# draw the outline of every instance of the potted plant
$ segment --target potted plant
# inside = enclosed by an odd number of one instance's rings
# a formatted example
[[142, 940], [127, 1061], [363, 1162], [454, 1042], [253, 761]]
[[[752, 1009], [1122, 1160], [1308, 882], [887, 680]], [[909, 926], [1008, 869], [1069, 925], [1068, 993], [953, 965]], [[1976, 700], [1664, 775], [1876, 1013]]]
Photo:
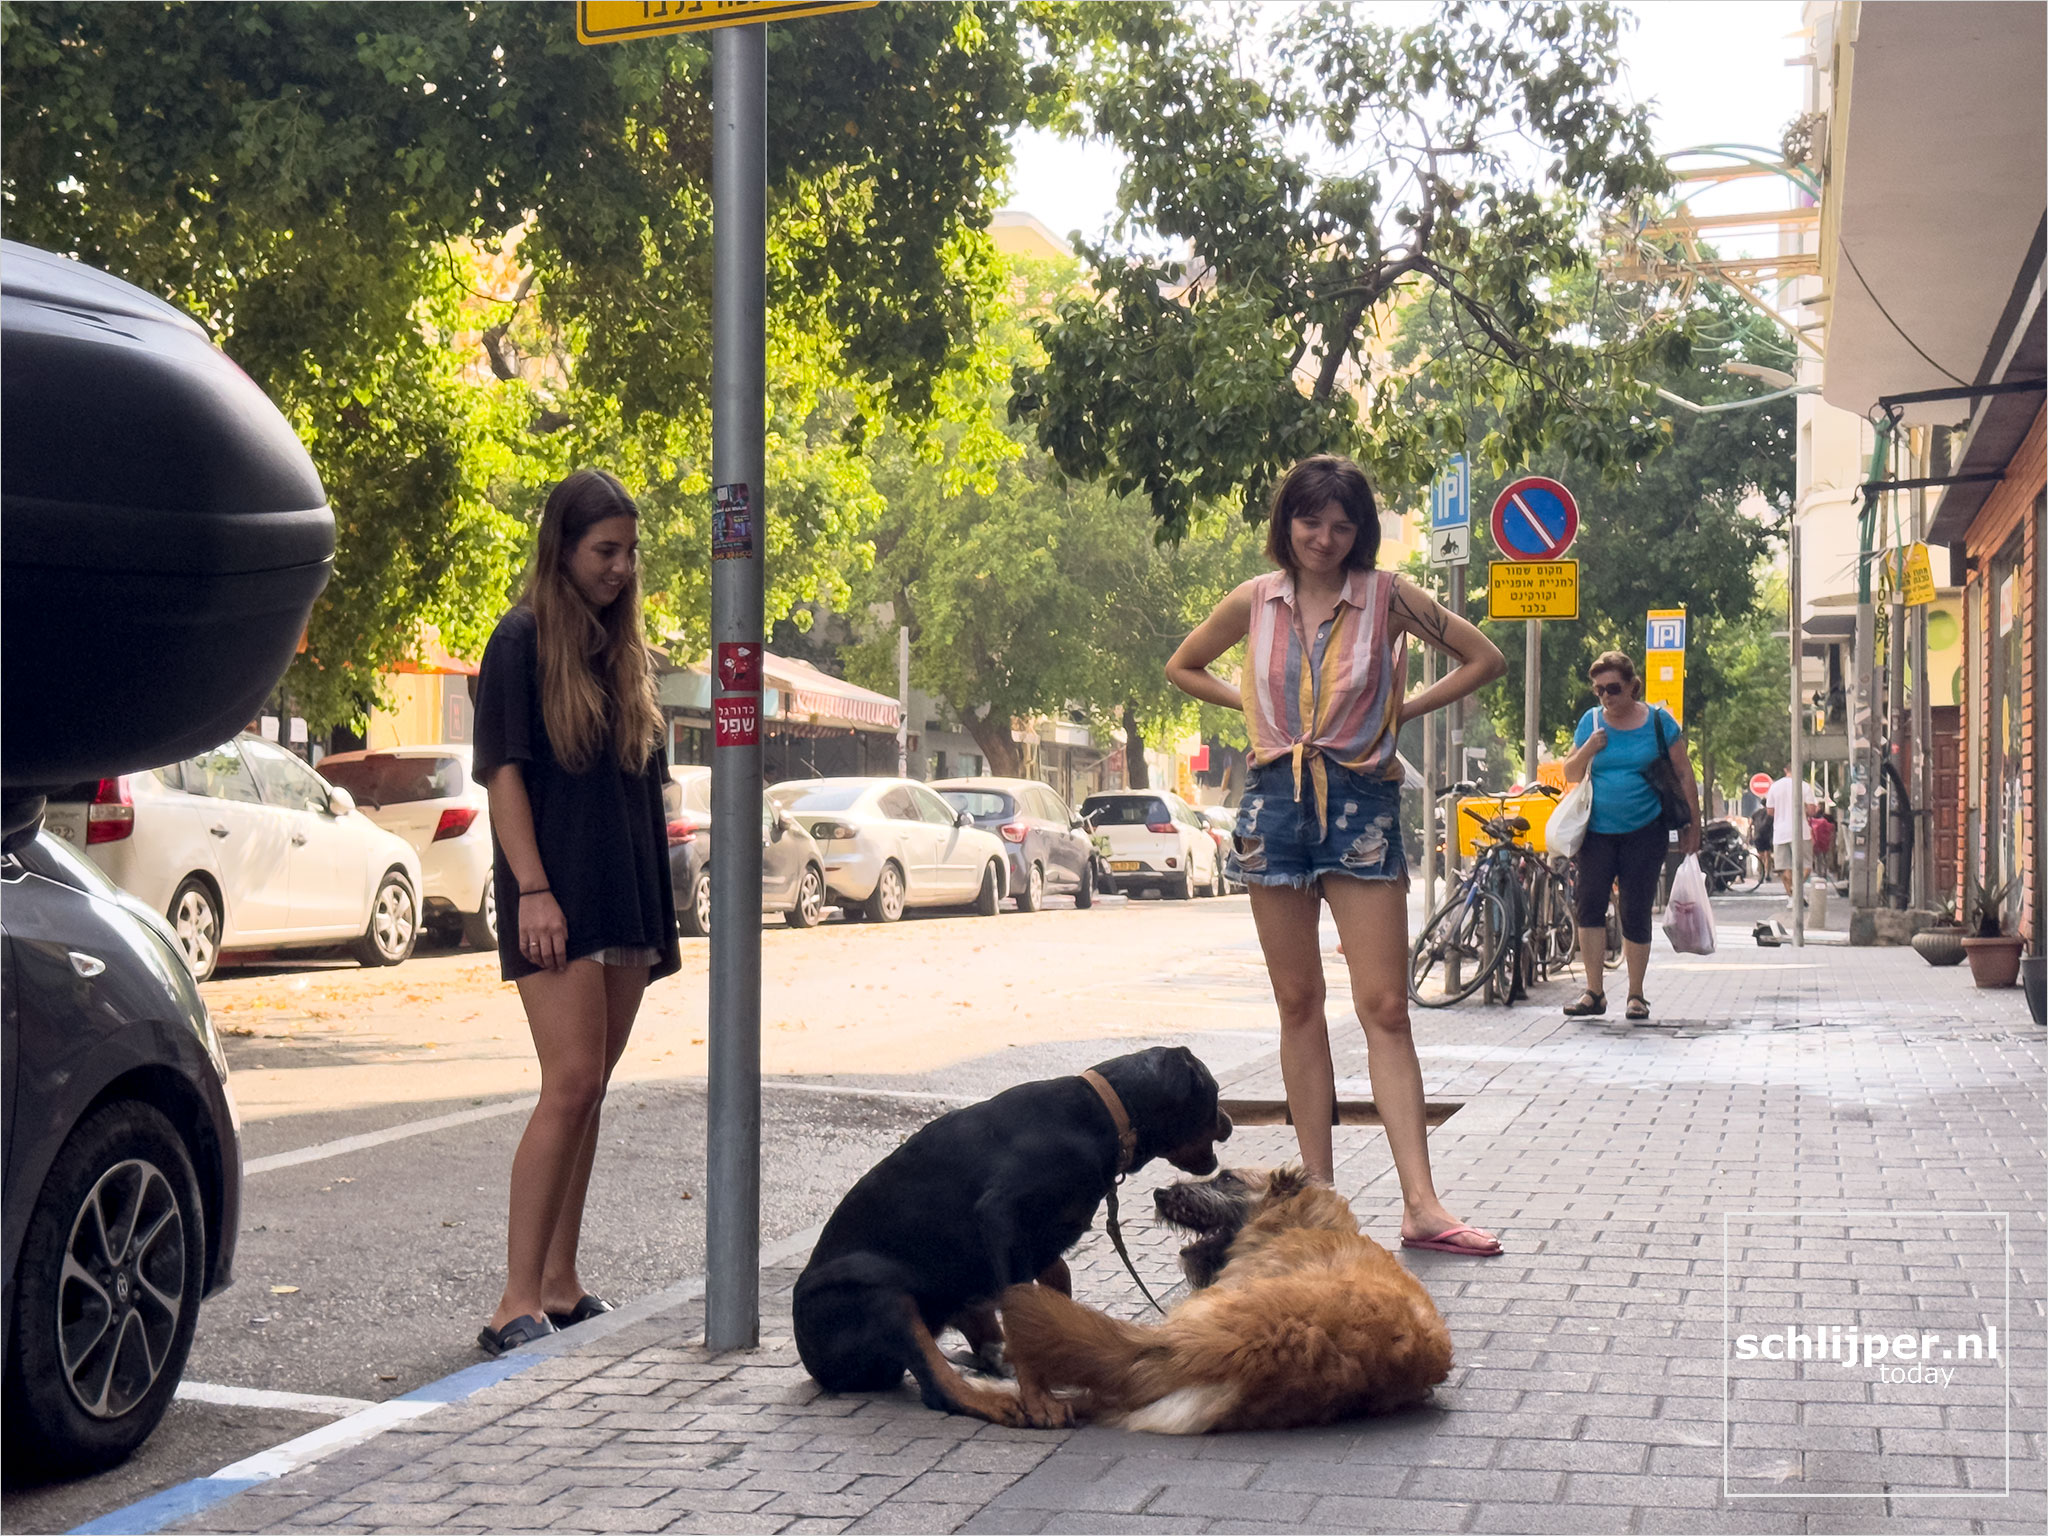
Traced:
[[1912, 947], [1932, 966], [1951, 966], [1961, 964], [1965, 958], [1962, 928], [1955, 915], [1955, 900], [1952, 893], [1942, 897], [1937, 905], [1938, 918], [1934, 924], [1914, 935], [1911, 940]]
[[2011, 883], [2007, 882], [1995, 887], [1973, 886], [1969, 910], [1974, 932], [1961, 941], [1978, 988], [2004, 988], [2013, 986], [2017, 979], [2024, 936], [2006, 935], [2002, 927], [2003, 904]]

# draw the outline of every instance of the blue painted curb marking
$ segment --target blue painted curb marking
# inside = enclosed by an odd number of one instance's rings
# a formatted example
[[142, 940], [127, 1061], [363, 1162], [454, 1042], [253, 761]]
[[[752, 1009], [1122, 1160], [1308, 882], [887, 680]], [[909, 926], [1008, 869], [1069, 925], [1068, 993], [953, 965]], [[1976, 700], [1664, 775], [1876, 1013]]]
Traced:
[[206, 1477], [176, 1485], [73, 1529], [72, 1536], [123, 1536], [127, 1533], [153, 1533], [176, 1521], [192, 1516], [264, 1481], [257, 1479]]

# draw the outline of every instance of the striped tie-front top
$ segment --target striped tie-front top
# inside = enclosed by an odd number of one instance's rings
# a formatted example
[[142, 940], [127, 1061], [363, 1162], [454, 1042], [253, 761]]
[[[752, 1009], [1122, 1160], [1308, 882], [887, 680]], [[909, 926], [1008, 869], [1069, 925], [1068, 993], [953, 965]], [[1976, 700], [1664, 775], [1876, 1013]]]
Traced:
[[1407, 675], [1405, 635], [1392, 635], [1390, 608], [1397, 578], [1391, 571], [1349, 571], [1330, 622], [1313, 635], [1307, 633], [1297, 604], [1294, 578], [1282, 570], [1254, 580], [1245, 665], [1240, 689], [1254, 766], [1292, 758], [1297, 800], [1312, 783], [1320, 817], [1328, 799], [1324, 757], [1367, 777], [1400, 778], [1395, 746]]

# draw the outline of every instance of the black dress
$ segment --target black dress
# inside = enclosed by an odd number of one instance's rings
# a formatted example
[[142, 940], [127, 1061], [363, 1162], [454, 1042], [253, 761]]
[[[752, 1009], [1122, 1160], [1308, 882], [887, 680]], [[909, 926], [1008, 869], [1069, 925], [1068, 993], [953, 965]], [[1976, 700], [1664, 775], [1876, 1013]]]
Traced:
[[[608, 751], [583, 773], [571, 773], [558, 762], [546, 732], [542, 709], [535, 614], [523, 604], [510, 610], [496, 627], [481, 664], [474, 722], [473, 777], [481, 784], [504, 763], [520, 764], [547, 884], [566, 918], [568, 960], [618, 946], [641, 946], [658, 952], [649, 981], [677, 972], [680, 960], [662, 792], [668, 773], [665, 750], [657, 746], [641, 773], [628, 773]], [[519, 885], [493, 828], [494, 874], [502, 975], [512, 981], [542, 970], [519, 953]]]

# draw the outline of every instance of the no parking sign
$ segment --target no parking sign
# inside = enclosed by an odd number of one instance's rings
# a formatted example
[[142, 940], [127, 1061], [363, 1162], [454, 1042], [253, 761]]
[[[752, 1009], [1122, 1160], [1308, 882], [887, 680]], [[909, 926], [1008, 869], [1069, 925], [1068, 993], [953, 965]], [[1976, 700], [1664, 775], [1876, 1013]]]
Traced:
[[1561, 558], [1575, 540], [1579, 527], [1579, 509], [1571, 492], [1559, 482], [1542, 476], [1523, 476], [1504, 487], [1494, 502], [1491, 518], [1492, 536], [1506, 560], [1514, 562], [1552, 561]]

